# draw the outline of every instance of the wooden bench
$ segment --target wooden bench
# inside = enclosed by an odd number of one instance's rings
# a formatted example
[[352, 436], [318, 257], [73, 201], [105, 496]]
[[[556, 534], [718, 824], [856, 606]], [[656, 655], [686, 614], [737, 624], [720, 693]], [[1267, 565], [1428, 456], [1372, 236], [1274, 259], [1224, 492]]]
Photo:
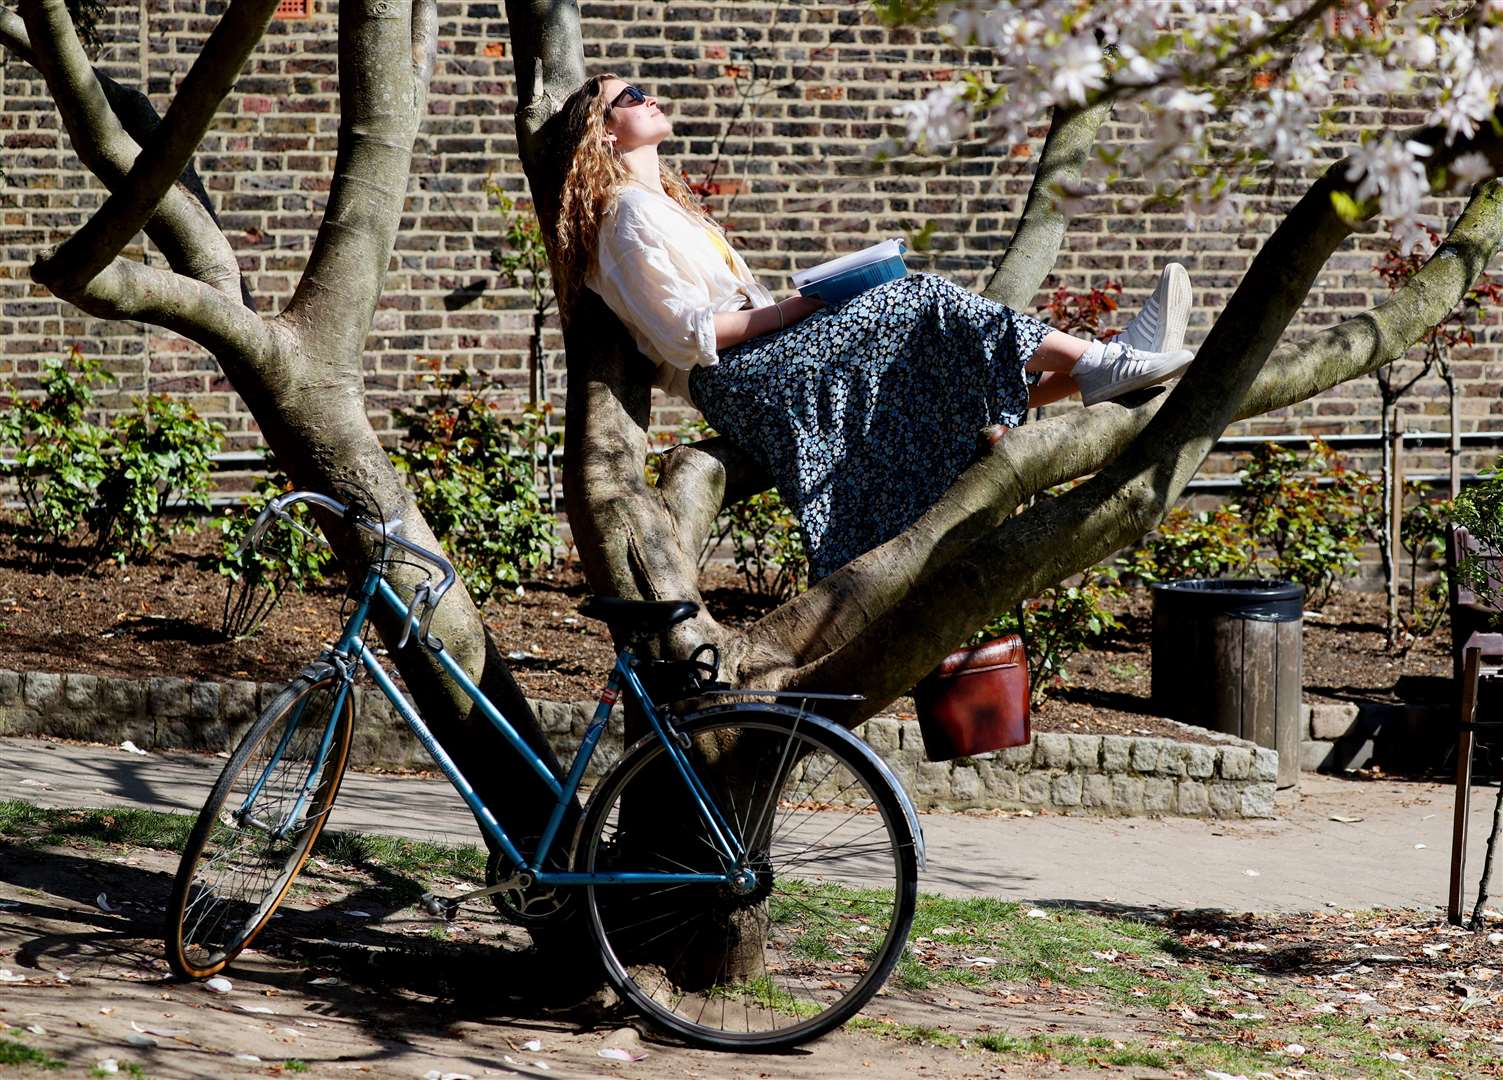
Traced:
[[1452, 525], [1447, 536], [1447, 566], [1451, 570], [1450, 607], [1454, 673], [1457, 682], [1459, 705], [1457, 740], [1456, 787], [1448, 916], [1450, 923], [1461, 925], [1465, 900], [1465, 873], [1472, 765], [1476, 730], [1486, 727], [1503, 727], [1503, 718], [1486, 721], [1476, 720], [1478, 701], [1484, 687], [1492, 683], [1503, 687], [1503, 631], [1503, 608], [1485, 603], [1474, 591], [1461, 586], [1454, 571], [1468, 556], [1479, 556], [1495, 566], [1497, 573], [1503, 576], [1503, 559], [1498, 552], [1484, 550], [1466, 529]]

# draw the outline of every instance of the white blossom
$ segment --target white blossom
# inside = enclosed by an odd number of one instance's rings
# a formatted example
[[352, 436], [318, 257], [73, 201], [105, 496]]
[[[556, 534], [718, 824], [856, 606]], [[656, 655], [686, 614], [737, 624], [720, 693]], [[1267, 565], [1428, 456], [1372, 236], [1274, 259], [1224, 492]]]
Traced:
[[1452, 161], [1448, 169], [1453, 189], [1468, 190], [1476, 184], [1495, 175], [1495, 170], [1486, 156], [1479, 152], [1472, 152], [1458, 156]]
[[1412, 140], [1400, 141], [1390, 134], [1379, 140], [1370, 141], [1353, 153], [1346, 175], [1348, 181], [1360, 181], [1354, 193], [1359, 202], [1377, 196], [1381, 212], [1385, 217], [1400, 218], [1410, 215], [1428, 191], [1426, 172], [1420, 159], [1430, 155], [1431, 148]]
[[1050, 88], [1057, 101], [1075, 104], [1084, 104], [1090, 91], [1099, 90], [1106, 84], [1102, 50], [1091, 40], [1073, 37], [1066, 40], [1055, 53], [1049, 56], [1050, 68]]

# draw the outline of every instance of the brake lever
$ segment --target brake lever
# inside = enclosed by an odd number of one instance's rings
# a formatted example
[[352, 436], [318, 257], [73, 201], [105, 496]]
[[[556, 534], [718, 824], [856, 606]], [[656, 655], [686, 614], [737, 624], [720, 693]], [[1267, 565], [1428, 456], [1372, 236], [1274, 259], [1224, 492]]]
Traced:
[[423, 626], [420, 632], [420, 640], [426, 637], [427, 627], [431, 621], [433, 606], [430, 602], [431, 587], [425, 582], [416, 587], [401, 636], [395, 648], [399, 651], [406, 646], [421, 617]]

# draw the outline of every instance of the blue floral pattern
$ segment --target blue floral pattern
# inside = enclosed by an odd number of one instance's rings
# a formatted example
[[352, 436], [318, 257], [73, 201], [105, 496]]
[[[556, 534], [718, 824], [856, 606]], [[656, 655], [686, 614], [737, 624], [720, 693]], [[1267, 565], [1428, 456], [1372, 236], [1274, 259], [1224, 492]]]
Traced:
[[695, 403], [713, 428], [733, 441], [769, 471], [782, 498], [799, 519], [815, 580], [905, 530], [939, 499], [977, 455], [980, 428], [993, 424], [1016, 426], [1026, 418], [1029, 379], [1023, 367], [1050, 330], [1047, 325], [932, 274], [914, 274], [873, 288], [834, 308], [824, 308], [779, 333], [760, 336], [720, 352], [718, 365], [694, 368], [688, 384]]

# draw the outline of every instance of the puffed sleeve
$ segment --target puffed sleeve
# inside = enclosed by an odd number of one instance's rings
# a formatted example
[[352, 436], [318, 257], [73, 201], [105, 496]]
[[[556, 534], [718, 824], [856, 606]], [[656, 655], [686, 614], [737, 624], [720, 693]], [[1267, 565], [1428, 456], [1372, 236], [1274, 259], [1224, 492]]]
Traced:
[[600, 234], [597, 272], [588, 282], [629, 329], [639, 349], [651, 359], [685, 370], [718, 363], [713, 307], [706, 285], [684, 273], [671, 253], [661, 229], [635, 207], [623, 203], [603, 224]]

